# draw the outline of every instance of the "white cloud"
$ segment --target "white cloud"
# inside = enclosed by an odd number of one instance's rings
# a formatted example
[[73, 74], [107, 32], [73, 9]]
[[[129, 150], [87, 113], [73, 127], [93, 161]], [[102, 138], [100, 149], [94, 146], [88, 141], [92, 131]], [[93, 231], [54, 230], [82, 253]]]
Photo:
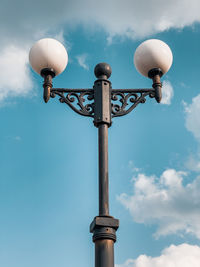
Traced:
[[84, 54], [79, 55], [76, 57], [78, 62], [80, 66], [87, 70], [89, 70], [89, 67], [87, 63], [86, 62], [88, 56], [85, 52]]
[[26, 49], [21, 48], [14, 46], [9, 46], [4, 49], [5, 50], [0, 51], [0, 70], [1, 68], [0, 75], [0, 102], [1, 102], [7, 97], [19, 96], [23, 96], [28, 94], [32, 88], [33, 84], [31, 78], [28, 65], [28, 58]]
[[60, 42], [64, 45], [65, 43], [64, 37], [64, 33], [62, 29], [61, 31], [57, 33], [53, 36], [51, 36]]
[[198, 153], [195, 155], [190, 154], [185, 164], [185, 165], [188, 169], [193, 171], [198, 172], [200, 171], [200, 154]]
[[185, 121], [185, 125], [188, 131], [192, 132], [192, 133], [197, 140], [200, 141], [200, 121], [199, 117], [200, 111], [200, 95], [198, 95], [192, 99], [192, 103], [190, 104], [188, 104], [184, 103], [185, 107], [185, 112], [186, 116]]
[[[97, 30], [97, 24], [104, 29], [111, 37], [116, 35], [125, 36], [132, 38], [139, 37], [144, 37], [173, 28], [182, 28], [191, 25], [195, 22], [200, 22], [200, 2], [197, 0], [178, 0], [160, 1], [152, 0], [148, 1], [144, 0], [109, 0], [102, 0], [101, 5], [97, 5], [96, 1], [90, 0], [83, 1], [81, 0], [58, 0], [55, 6], [55, 2], [51, 0], [48, 1], [48, 5], [44, 2], [38, 0], [30, 1], [21, 0], [14, 3], [10, 0], [2, 0], [0, 14], [0, 25], [5, 25], [0, 28], [1, 36], [6, 36], [13, 39], [17, 36], [27, 36], [30, 40], [32, 35], [38, 31], [48, 31], [53, 28], [55, 29], [66, 23], [71, 28], [77, 25], [82, 25], [86, 27], [88, 32], [89, 29]], [[7, 16], [8, 11], [13, 16]]]
[[190, 104], [183, 102], [185, 111], [185, 125], [188, 131], [190, 131], [196, 139], [198, 143], [198, 145], [197, 152], [194, 154], [196, 155], [190, 154], [185, 164], [187, 168], [193, 171], [199, 172], [200, 170], [200, 145], [199, 147], [200, 141], [200, 121], [199, 117], [200, 111], [200, 95], [198, 95], [192, 99], [192, 103]]
[[158, 257], [152, 257], [145, 255], [141, 255], [136, 259], [129, 259], [123, 264], [119, 265], [115, 265], [115, 267], [192, 267], [199, 267], [200, 265], [200, 247], [184, 243], [182, 244], [177, 246], [173, 245], [163, 250], [161, 255]]
[[199, 196], [200, 188], [200, 175], [190, 183], [183, 182], [183, 179], [188, 175], [184, 172], [179, 172], [173, 169], [168, 169], [163, 172], [160, 178], [153, 176], [147, 176], [144, 174], [138, 174], [136, 178], [133, 179], [133, 195], [129, 196], [124, 193], [119, 196], [118, 199], [129, 211], [135, 222], [140, 223], [159, 225], [155, 235], [156, 238], [170, 234], [180, 234], [189, 233], [200, 239], [200, 200]]
[[162, 1], [164, 0], [159, 1], [153, 0], [149, 1], [143, 0], [129, 0], [125, 1], [121, 0], [114, 0], [110, 1], [102, 0], [100, 5], [96, 5], [96, 2], [91, 0], [84, 1], [76, 0], [74, 6], [69, 0], [67, 4], [72, 7], [68, 19], [74, 20], [74, 16], [78, 17], [78, 21], [87, 24], [87, 27], [94, 27], [93, 22], [103, 27], [110, 37], [117, 35], [126, 36], [130, 38], [141, 38], [173, 28], [182, 28], [185, 26], [191, 25], [195, 22], [200, 20], [200, 15], [198, 11], [200, 7], [200, 4], [198, 0], [193, 0], [188, 3], [188, 0]]
[[161, 104], [170, 105], [174, 94], [173, 88], [170, 82], [169, 81], [165, 81], [163, 82], [162, 91], [162, 97]]
[[140, 171], [140, 169], [136, 167], [133, 161], [131, 160], [129, 160], [128, 165], [129, 169], [134, 173], [136, 173]]

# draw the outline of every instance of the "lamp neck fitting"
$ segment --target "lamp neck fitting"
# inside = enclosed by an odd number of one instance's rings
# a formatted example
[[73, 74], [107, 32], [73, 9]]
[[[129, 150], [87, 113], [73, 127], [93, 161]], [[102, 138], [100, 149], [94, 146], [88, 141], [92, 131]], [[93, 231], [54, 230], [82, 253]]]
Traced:
[[45, 77], [49, 75], [53, 78], [55, 77], [55, 71], [51, 68], [45, 68], [41, 70], [41, 76], [45, 78]]
[[163, 73], [161, 69], [159, 68], [155, 68], [151, 69], [148, 73], [148, 77], [152, 79], [156, 76], [162, 77], [163, 75]]
[[162, 93], [161, 88], [162, 90], [162, 84], [160, 80], [161, 76], [162, 78], [163, 73], [161, 69], [159, 68], [155, 68], [151, 70], [150, 70], [148, 74], [149, 78], [151, 78], [153, 82], [152, 86], [155, 90], [155, 98], [158, 103], [160, 103], [162, 98]]
[[43, 86], [44, 90], [43, 94], [43, 98], [46, 104], [49, 101], [50, 97], [50, 92], [52, 88], [53, 84], [52, 86], [52, 80], [55, 76], [55, 73], [53, 69], [47, 68], [43, 68], [41, 72], [41, 76], [44, 77], [44, 81]]

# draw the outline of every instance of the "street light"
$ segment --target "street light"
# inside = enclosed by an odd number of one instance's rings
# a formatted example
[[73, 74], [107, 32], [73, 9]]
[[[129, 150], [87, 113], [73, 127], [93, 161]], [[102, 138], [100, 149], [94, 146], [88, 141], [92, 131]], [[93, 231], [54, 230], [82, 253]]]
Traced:
[[134, 57], [134, 63], [138, 71], [143, 75], [152, 79], [153, 83], [152, 88], [146, 89], [112, 89], [111, 83], [108, 79], [111, 75], [111, 67], [106, 63], [100, 63], [95, 66], [94, 73], [97, 78], [92, 89], [79, 89], [53, 88], [52, 79], [57, 75], [64, 71], [68, 61], [68, 57], [67, 52], [61, 43], [51, 38], [46, 38], [40, 40], [34, 44], [29, 53], [29, 60], [33, 69], [44, 78], [43, 89], [44, 87], [44, 100], [47, 104], [51, 96], [53, 99], [57, 94], [61, 103], [65, 103], [76, 112], [81, 115], [94, 118], [94, 124], [98, 129], [99, 157], [99, 215], [95, 217], [90, 226], [90, 232], [93, 233], [93, 241], [95, 244], [95, 267], [114, 267], [114, 244], [116, 240], [116, 232], [119, 226], [119, 220], [109, 215], [109, 201], [108, 178], [108, 129], [112, 123], [112, 118], [125, 115], [132, 111], [139, 103], [145, 103], [147, 96], [154, 98], [159, 104], [162, 96], [161, 91], [162, 85], [160, 80], [161, 76], [167, 72], [170, 68], [172, 63], [172, 53], [168, 45], [162, 41], [155, 39], [148, 40], [142, 43], [136, 50]]

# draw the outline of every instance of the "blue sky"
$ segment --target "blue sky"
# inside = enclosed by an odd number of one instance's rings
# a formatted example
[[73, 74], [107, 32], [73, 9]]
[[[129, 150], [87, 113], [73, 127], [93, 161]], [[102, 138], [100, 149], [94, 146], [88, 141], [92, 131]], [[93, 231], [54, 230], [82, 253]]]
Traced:
[[127, 116], [113, 119], [113, 124], [109, 132], [110, 214], [121, 221], [115, 246], [115, 259], [116, 267], [172, 267], [200, 267], [200, 202], [199, 198], [200, 184], [200, 89], [198, 80], [200, 67], [200, 18], [198, 1], [124, 1], [102, 1], [101, 5], [95, 1], [64, 1], [60, 0], [56, 2], [20, 1], [13, 3], [3, 0], [0, 13], [0, 67], [0, 116], [1, 120], [0, 143], [1, 152], [0, 157], [0, 265], [6, 267], [35, 267], [94, 266], [94, 246], [89, 229], [89, 225], [98, 211], [97, 129], [93, 125], [92, 119], [79, 116], [66, 105], [59, 102], [57, 98], [51, 99], [47, 105], [43, 101], [42, 80], [28, 65], [28, 52], [33, 43], [41, 38], [52, 37], [62, 42], [68, 50], [69, 62], [65, 71], [53, 80], [54, 87], [79, 88], [92, 88], [95, 78], [93, 70], [98, 62], [108, 62], [112, 68], [111, 82], [114, 88], [149, 88], [153, 82], [138, 73], [133, 64], [133, 54], [138, 45], [144, 40], [154, 38], [161, 39], [169, 45], [173, 53], [174, 60], [171, 69], [163, 78], [163, 102], [158, 105], [154, 99], [148, 98], [145, 104], [141, 104]]

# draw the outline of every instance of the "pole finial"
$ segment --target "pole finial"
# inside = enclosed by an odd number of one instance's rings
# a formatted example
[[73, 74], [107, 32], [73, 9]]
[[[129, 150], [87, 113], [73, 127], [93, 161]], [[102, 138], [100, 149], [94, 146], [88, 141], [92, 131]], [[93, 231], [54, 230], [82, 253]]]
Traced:
[[111, 76], [112, 70], [110, 65], [106, 63], [101, 63], [97, 64], [94, 70], [95, 75], [98, 79], [103, 78], [103, 79], [107, 79]]

